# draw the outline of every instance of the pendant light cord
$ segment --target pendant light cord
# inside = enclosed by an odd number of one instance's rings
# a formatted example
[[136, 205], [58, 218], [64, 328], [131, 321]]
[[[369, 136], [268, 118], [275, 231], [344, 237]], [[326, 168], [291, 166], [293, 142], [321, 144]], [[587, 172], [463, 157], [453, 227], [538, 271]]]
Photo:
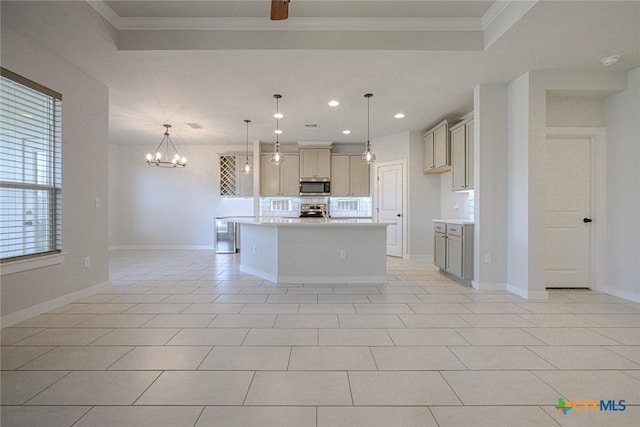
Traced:
[[367, 140], [366, 147], [368, 151], [370, 147], [370, 98], [374, 95], [370, 93], [368, 93], [363, 96], [368, 99], [367, 100]]
[[251, 121], [247, 119], [245, 119], [246, 127], [246, 162], [248, 163], [249, 144], [249, 124]]
[[277, 130], [276, 137], [276, 145], [279, 149], [279, 132], [278, 134], [279, 128], [279, 97], [276, 97], [276, 106], [277, 104], [276, 113], [276, 132]]
[[370, 97], [371, 96], [367, 97], [367, 148], [369, 148], [370, 144], [370, 134], [369, 129], [370, 131]]

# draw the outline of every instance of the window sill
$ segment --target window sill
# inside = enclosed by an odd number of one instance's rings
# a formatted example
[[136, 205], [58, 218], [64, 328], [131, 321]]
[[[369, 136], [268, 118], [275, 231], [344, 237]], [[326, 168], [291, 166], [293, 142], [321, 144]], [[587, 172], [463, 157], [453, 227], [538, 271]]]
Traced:
[[49, 266], [60, 264], [64, 261], [64, 258], [67, 253], [59, 253], [57, 254], [49, 255], [30, 259], [14, 261], [0, 265], [0, 275], [3, 276]]

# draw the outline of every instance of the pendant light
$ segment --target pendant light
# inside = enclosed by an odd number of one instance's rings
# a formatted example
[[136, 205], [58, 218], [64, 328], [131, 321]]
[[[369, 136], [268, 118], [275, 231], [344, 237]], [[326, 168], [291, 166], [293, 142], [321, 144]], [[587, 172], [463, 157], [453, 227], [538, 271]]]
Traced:
[[166, 129], [163, 138], [155, 151], [155, 156], [148, 152], [146, 156], [146, 161], [148, 165], [153, 166], [169, 168], [185, 168], [187, 161], [186, 157], [181, 157], [171, 139], [169, 133], [170, 124], [165, 124], [163, 125]]
[[273, 153], [270, 157], [270, 163], [274, 165], [279, 165], [283, 162], [283, 158], [281, 153], [279, 143], [279, 134], [283, 133], [279, 128], [279, 119], [283, 117], [279, 112], [279, 100], [283, 96], [279, 94], [274, 94], [273, 96], [276, 100], [276, 113], [274, 116], [276, 119], [276, 130], [274, 131], [276, 135], [276, 141], [275, 148]]
[[371, 151], [370, 146], [369, 127], [370, 117], [369, 110], [370, 112], [369, 103], [370, 99], [374, 94], [368, 93], [363, 96], [367, 99], [367, 141], [365, 146], [365, 150], [361, 156], [362, 161], [368, 165], [376, 161], [376, 155]]
[[251, 164], [250, 166], [249, 159], [249, 124], [252, 120], [245, 119], [244, 121], [246, 124], [246, 151], [245, 164], [242, 170], [243, 173], [248, 175], [252, 173]]

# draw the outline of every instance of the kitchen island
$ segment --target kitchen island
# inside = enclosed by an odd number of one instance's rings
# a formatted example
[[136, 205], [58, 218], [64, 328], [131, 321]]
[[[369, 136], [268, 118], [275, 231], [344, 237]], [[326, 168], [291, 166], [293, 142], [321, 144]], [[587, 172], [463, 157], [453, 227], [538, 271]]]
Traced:
[[279, 218], [268, 218], [264, 217], [248, 218], [227, 218], [240, 225], [241, 257], [240, 271], [277, 283], [386, 283], [386, 224], [367, 219]]

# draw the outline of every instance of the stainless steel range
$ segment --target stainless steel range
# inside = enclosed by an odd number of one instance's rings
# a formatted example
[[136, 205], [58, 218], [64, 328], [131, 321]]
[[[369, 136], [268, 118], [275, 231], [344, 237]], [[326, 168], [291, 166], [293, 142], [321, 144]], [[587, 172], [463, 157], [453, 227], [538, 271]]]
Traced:
[[319, 218], [328, 217], [328, 213], [327, 204], [317, 203], [312, 203], [308, 204], [300, 204], [300, 217], [304, 217]]

